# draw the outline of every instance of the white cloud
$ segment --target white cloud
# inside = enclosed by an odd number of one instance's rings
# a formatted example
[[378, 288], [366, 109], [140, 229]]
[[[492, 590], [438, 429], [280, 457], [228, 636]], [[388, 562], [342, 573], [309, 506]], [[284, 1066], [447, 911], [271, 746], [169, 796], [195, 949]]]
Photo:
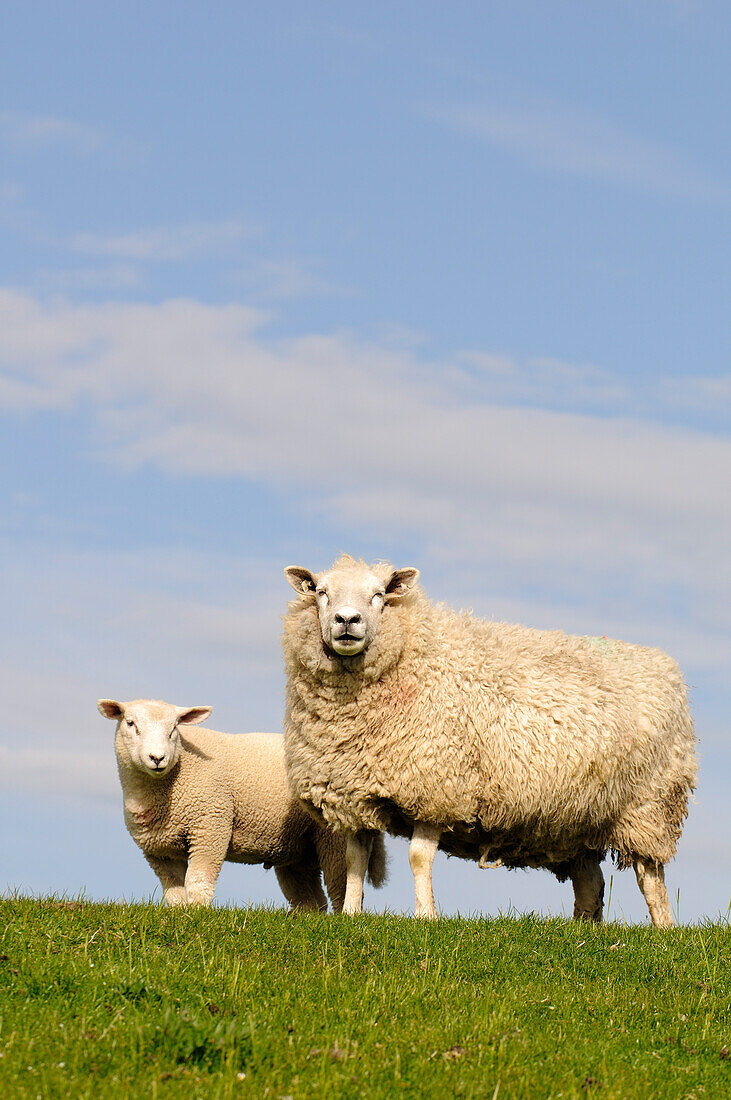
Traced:
[[[210, 307], [190, 300], [155, 305], [47, 306], [30, 296], [7, 290], [0, 298], [0, 362], [5, 362], [5, 401], [15, 407], [90, 408], [90, 435], [100, 458], [129, 466], [153, 465], [176, 474], [243, 476], [291, 494], [293, 505], [347, 531], [352, 549], [365, 534], [383, 545], [386, 556], [406, 538], [434, 562], [469, 571], [477, 564], [495, 579], [489, 592], [501, 583], [575, 595], [629, 625], [661, 623], [664, 636], [691, 640], [682, 653], [717, 671], [729, 657], [728, 632], [716, 609], [731, 602], [728, 561], [731, 556], [731, 510], [727, 487], [731, 442], [728, 438], [649, 421], [607, 415], [602, 402], [627, 404], [621, 385], [599, 369], [537, 358], [522, 366], [511, 359], [434, 362], [412, 349], [359, 342], [345, 334], [274, 340], [262, 333], [264, 314], [240, 306]], [[534, 407], [579, 388], [601, 415]], [[679, 603], [683, 613], [667, 612]]]
[[0, 113], [0, 138], [17, 145], [29, 148], [38, 148], [53, 145], [69, 146], [84, 152], [94, 152], [106, 142], [103, 130], [59, 116], [34, 114], [3, 109]]
[[595, 178], [657, 194], [702, 201], [727, 203], [731, 197], [730, 186], [702, 169], [694, 167], [683, 153], [628, 132], [609, 120], [583, 109], [542, 101], [517, 105], [490, 104], [449, 106], [432, 112], [434, 118], [456, 130], [521, 155], [537, 167], [557, 172]]
[[101, 235], [89, 233], [78, 234], [71, 239], [70, 246], [74, 251], [91, 255], [114, 256], [124, 259], [156, 262], [182, 260], [193, 256], [228, 248], [255, 233], [253, 227], [239, 220], [230, 220], [193, 222], [175, 226], [151, 228], [113, 235]]
[[64, 403], [61, 395], [44, 385], [10, 375], [0, 376], [0, 408], [7, 411], [16, 410], [38, 410], [46, 408], [57, 408]]

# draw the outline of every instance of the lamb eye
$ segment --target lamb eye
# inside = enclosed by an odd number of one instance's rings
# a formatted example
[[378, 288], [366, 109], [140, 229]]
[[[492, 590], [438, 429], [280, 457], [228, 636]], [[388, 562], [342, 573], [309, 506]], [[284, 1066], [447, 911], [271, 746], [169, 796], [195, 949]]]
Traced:
[[133, 720], [128, 718], [129, 719], [126, 719], [127, 724], [130, 728], [135, 726], [135, 724]]

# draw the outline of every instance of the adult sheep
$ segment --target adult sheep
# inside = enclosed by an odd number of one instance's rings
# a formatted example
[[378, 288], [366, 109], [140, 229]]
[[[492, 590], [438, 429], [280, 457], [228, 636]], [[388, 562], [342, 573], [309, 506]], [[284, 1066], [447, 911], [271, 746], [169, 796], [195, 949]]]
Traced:
[[[322, 876], [334, 910], [341, 911], [345, 892], [345, 841], [299, 806], [288, 790], [281, 734], [265, 733], [231, 735], [207, 729], [190, 729], [210, 716], [211, 707], [182, 708], [158, 700], [140, 699], [126, 703], [104, 698], [97, 703], [101, 715], [117, 722], [115, 748], [124, 801], [126, 827], [161, 882], [165, 904], [211, 904], [223, 861], [274, 866], [279, 885], [293, 908], [326, 911]], [[378, 887], [385, 881], [385, 847], [381, 843], [369, 861], [369, 880]]]
[[415, 881], [416, 915], [436, 917], [431, 881], [432, 866], [437, 847], [461, 857], [513, 867], [545, 867], [574, 886], [576, 918], [601, 920], [604, 882], [599, 863], [610, 849], [621, 868], [633, 865], [654, 925], [667, 928], [673, 922], [664, 881], [664, 864], [674, 855], [696, 773], [694, 738], [684, 685], [676, 664], [661, 651], [610, 640], [595, 640], [482, 620], [430, 602], [417, 585], [418, 571], [380, 563], [369, 566], [346, 555], [320, 575], [295, 566], [284, 571], [297, 596], [285, 617], [283, 646], [288, 679], [284, 745], [291, 791], [333, 827], [348, 833], [345, 913], [360, 912], [370, 842], [376, 830], [412, 837], [409, 856]]

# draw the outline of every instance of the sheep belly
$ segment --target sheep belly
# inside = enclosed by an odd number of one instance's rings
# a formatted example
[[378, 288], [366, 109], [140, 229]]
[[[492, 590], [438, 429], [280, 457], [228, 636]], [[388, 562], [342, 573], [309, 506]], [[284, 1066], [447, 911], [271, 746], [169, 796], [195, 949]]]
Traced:
[[270, 863], [275, 866], [292, 862], [302, 854], [305, 846], [306, 835], [303, 830], [298, 836], [271, 829], [267, 830], [266, 834], [259, 832], [253, 835], [249, 827], [235, 824], [226, 857], [227, 862], [246, 864]]

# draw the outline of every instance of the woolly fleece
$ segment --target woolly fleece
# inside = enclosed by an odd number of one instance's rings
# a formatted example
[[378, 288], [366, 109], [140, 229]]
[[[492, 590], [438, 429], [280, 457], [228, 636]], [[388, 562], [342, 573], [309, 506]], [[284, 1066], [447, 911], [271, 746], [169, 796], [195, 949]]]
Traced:
[[[287, 770], [292, 791], [334, 828], [351, 832], [381, 830], [410, 837], [415, 821], [430, 823], [442, 829], [439, 848], [464, 858], [500, 860], [509, 867], [544, 866], [565, 880], [573, 861], [587, 853], [614, 853], [621, 867], [637, 858], [662, 865], [674, 855], [696, 775], [695, 742], [684, 683], [675, 661], [659, 650], [608, 639], [601, 641], [481, 619], [432, 603], [417, 586], [399, 601], [384, 608], [375, 639], [361, 655], [341, 658], [324, 646], [314, 596], [305, 591], [290, 603], [284, 622], [283, 646], [288, 683], [284, 738]], [[366, 564], [344, 555], [328, 573], [343, 570], [388, 581], [393, 571], [389, 563]]]

